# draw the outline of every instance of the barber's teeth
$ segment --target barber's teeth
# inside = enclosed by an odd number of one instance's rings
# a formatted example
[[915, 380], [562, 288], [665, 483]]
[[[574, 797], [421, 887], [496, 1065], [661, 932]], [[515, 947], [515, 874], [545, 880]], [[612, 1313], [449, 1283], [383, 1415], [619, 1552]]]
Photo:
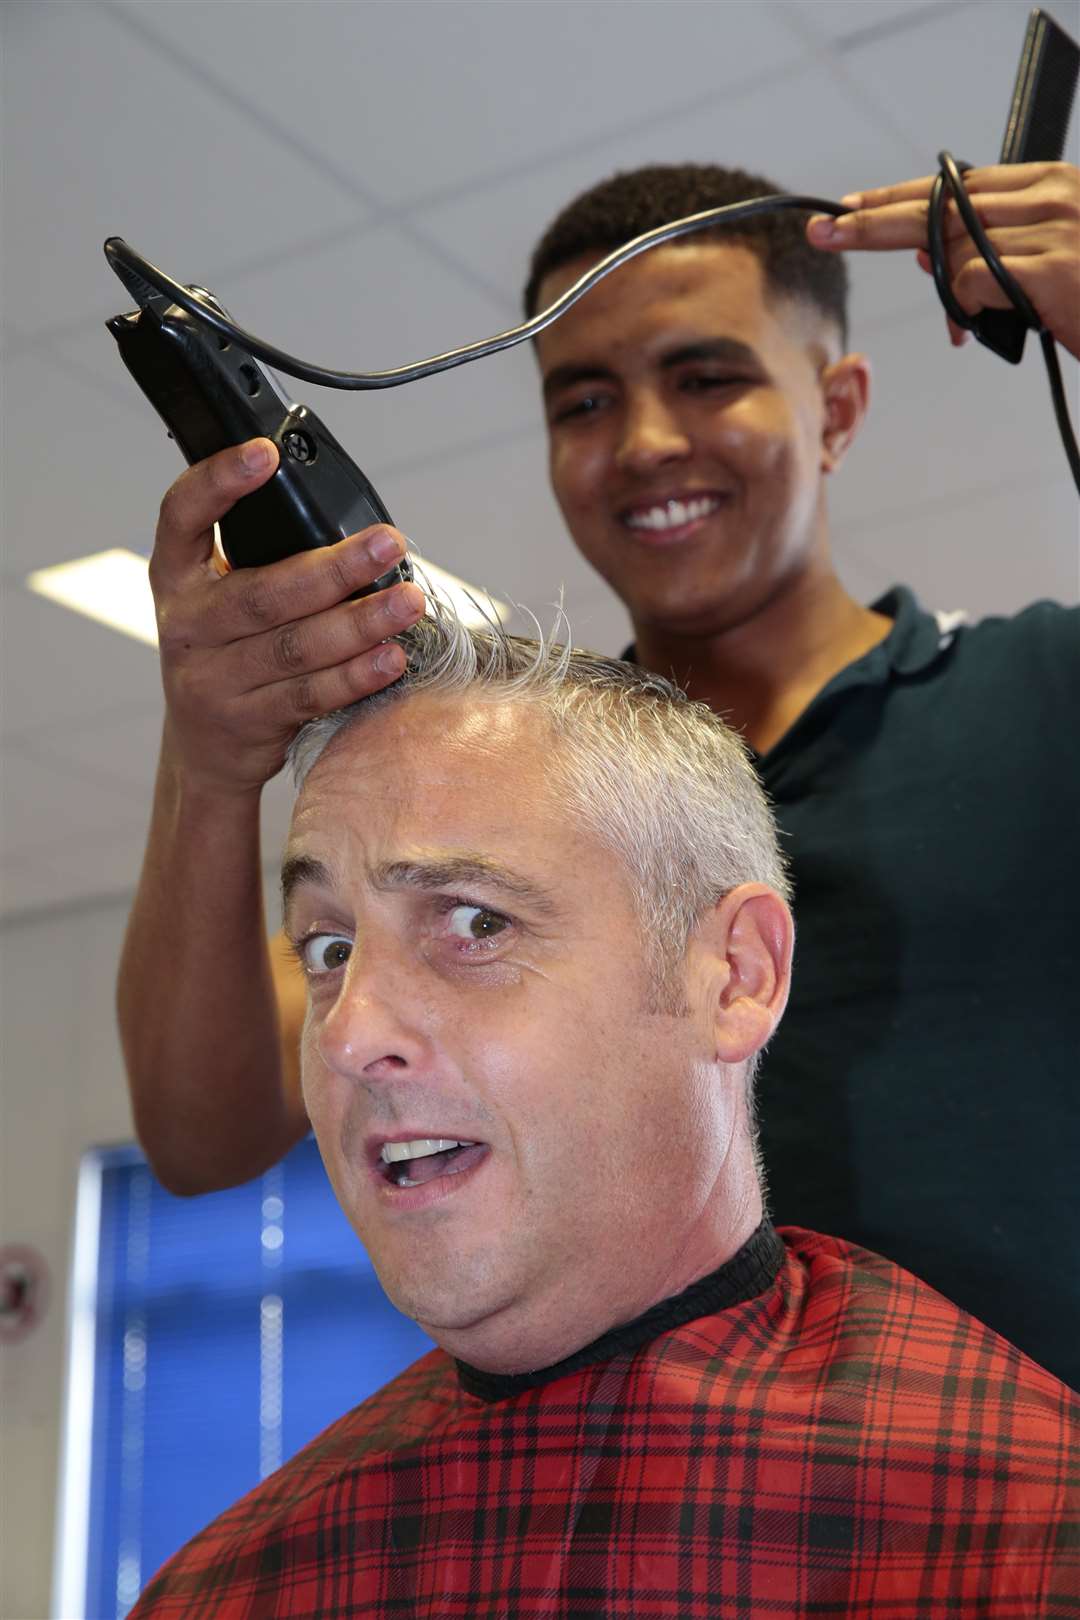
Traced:
[[685, 501], [674, 499], [629, 514], [626, 519], [628, 527], [657, 532], [668, 530], [709, 515], [719, 508], [720, 502], [717, 497], [701, 497]]
[[393, 1163], [431, 1155], [458, 1147], [474, 1145], [473, 1143], [451, 1139], [417, 1139], [409, 1142], [385, 1143], [381, 1151], [381, 1157], [384, 1163]]

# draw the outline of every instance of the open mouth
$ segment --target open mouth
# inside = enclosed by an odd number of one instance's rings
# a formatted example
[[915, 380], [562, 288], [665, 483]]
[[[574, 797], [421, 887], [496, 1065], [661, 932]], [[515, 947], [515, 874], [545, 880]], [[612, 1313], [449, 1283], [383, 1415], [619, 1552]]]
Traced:
[[415, 1188], [431, 1182], [440, 1177], [458, 1174], [478, 1163], [487, 1151], [487, 1143], [439, 1138], [384, 1143], [379, 1156], [379, 1167], [385, 1179], [396, 1188]]

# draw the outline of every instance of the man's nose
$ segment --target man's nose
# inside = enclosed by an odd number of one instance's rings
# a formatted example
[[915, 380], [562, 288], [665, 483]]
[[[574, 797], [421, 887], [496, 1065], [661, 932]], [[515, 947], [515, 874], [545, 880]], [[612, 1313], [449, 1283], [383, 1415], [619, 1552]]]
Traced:
[[615, 459], [620, 470], [646, 473], [667, 462], [683, 459], [689, 455], [692, 447], [690, 437], [672, 404], [652, 391], [630, 396], [622, 420], [622, 429]]
[[320, 1058], [327, 1067], [346, 1078], [375, 1079], [399, 1076], [410, 1070], [430, 1067], [433, 1051], [417, 979], [403, 964], [396, 964], [386, 959], [361, 961], [355, 950], [337, 998], [324, 1019], [315, 1039]]

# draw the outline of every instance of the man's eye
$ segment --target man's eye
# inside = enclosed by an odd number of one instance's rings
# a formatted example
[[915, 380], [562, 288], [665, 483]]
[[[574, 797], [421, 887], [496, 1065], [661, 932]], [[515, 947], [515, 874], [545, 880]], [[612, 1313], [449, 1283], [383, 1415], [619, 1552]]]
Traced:
[[682, 378], [681, 387], [684, 392], [696, 393], [735, 387], [745, 382], [746, 378], [725, 374], [692, 374]]
[[448, 918], [448, 932], [455, 937], [472, 941], [481, 941], [490, 939], [504, 931], [509, 925], [509, 919], [498, 913], [480, 906], [464, 904], [458, 904], [450, 912]]
[[596, 414], [607, 403], [605, 395], [590, 394], [578, 398], [556, 407], [553, 413], [553, 421], [557, 423], [576, 418], [582, 418]]
[[306, 971], [313, 976], [331, 973], [345, 966], [351, 954], [352, 942], [345, 937], [326, 934], [310, 936], [301, 945], [301, 957]]

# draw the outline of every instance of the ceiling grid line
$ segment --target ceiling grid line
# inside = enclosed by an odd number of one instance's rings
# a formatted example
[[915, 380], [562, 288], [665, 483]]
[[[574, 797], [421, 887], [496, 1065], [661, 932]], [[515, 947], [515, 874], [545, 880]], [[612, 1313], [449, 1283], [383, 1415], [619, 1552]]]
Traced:
[[[380, 223], [381, 204], [376, 196], [357, 181], [351, 169], [343, 168], [324, 152], [312, 147], [293, 131], [282, 126], [205, 66], [182, 51], [171, 41], [164, 41], [145, 21], [116, 0], [100, 0], [101, 7], [109, 17], [156, 50], [167, 61], [211, 92], [227, 98], [231, 107], [242, 114], [257, 128], [306, 162], [317, 172], [340, 188], [347, 195], [373, 209], [372, 227]], [[403, 219], [398, 224], [399, 229], [466, 284], [494, 300], [497, 306], [505, 307], [505, 292], [450, 253], [437, 240], [431, 239], [413, 220]]]
[[[819, 65], [823, 67], [849, 100], [879, 126], [885, 128], [910, 156], [913, 167], [918, 174], [926, 171], [927, 155], [910, 134], [862, 85], [837, 48], [837, 42], [824, 39], [809, 23], [797, 0], [768, 0], [768, 10], [801, 41]], [[934, 8], [933, 20], [937, 20], [943, 10], [953, 10], [954, 6]], [[922, 8], [918, 15], [921, 22], [932, 20]]]

